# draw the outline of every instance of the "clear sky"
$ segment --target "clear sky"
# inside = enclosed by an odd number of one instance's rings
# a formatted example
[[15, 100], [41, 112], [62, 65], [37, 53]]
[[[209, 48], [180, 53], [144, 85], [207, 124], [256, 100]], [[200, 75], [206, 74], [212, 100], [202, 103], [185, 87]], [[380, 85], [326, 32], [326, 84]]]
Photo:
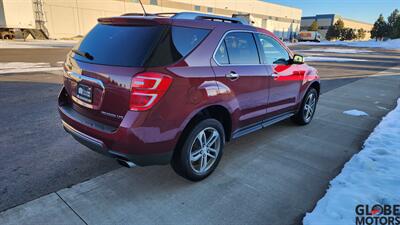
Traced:
[[347, 18], [367, 22], [373, 23], [378, 17], [381, 12], [386, 19], [394, 9], [397, 8], [400, 10], [400, 0], [266, 0], [267, 2], [290, 6], [302, 9], [303, 11], [302, 16], [312, 16], [318, 14], [337, 14]]

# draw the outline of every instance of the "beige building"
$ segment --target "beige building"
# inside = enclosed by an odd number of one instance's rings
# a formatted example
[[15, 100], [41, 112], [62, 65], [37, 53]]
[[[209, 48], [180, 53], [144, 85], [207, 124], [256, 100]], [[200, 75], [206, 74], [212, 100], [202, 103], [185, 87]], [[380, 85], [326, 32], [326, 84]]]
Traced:
[[301, 31], [306, 30], [309, 28], [314, 21], [317, 21], [322, 38], [325, 39], [325, 35], [330, 25], [331, 26], [335, 23], [340, 19], [344, 22], [344, 26], [347, 28], [351, 28], [357, 30], [361, 28], [367, 32], [366, 34], [366, 38], [364, 39], [370, 39], [370, 31], [372, 30], [373, 24], [368, 23], [341, 17], [341, 16], [334, 14], [321, 14], [323, 15], [310, 16], [302, 17], [301, 20]]
[[[24, 11], [20, 11], [14, 4], [25, 4], [27, 9], [34, 2], [40, 2], [42, 13], [37, 10], [32, 10], [34, 15], [42, 15], [45, 28], [48, 30], [50, 38], [69, 38], [81, 35], [85, 35], [97, 22], [97, 18], [102, 17], [117, 16], [127, 12], [142, 13], [142, 10], [138, 0], [0, 0], [4, 6], [13, 5], [12, 7], [4, 7], [4, 12], [17, 17], [22, 21], [26, 18], [32, 19], [32, 15]], [[300, 31], [300, 23], [302, 11], [300, 9], [274, 4], [259, 0], [142, 0], [145, 8], [148, 13], [164, 12], [173, 12], [190, 11], [222, 15], [231, 17], [234, 14], [250, 14], [253, 25], [267, 29], [284, 39], [289, 39]], [[32, 7], [37, 9], [39, 7]]]

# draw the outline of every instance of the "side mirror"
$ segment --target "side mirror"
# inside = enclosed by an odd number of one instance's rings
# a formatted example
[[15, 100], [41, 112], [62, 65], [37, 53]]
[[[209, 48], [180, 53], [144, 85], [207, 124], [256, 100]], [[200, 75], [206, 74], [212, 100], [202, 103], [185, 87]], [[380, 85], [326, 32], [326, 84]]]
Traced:
[[302, 55], [298, 55], [296, 53], [293, 57], [292, 62], [294, 64], [303, 64], [304, 62], [304, 57]]

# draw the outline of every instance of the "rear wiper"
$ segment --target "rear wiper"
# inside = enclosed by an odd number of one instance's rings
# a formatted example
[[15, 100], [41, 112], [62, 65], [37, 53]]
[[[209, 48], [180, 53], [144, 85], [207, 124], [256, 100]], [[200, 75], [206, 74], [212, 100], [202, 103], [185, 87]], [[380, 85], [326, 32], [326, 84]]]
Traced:
[[92, 55], [86, 52], [84, 52], [74, 49], [72, 49], [72, 52], [76, 54], [86, 58], [90, 60], [93, 60], [94, 58]]

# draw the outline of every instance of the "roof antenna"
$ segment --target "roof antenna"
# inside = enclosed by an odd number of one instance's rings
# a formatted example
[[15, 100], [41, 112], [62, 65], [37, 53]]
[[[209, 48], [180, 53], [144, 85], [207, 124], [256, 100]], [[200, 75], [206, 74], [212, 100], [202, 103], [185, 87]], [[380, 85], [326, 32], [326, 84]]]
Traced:
[[147, 14], [143, 5], [143, 4], [141, 0], [139, 0], [139, 2], [143, 10], [144, 14], [144, 16], [147, 16]]

